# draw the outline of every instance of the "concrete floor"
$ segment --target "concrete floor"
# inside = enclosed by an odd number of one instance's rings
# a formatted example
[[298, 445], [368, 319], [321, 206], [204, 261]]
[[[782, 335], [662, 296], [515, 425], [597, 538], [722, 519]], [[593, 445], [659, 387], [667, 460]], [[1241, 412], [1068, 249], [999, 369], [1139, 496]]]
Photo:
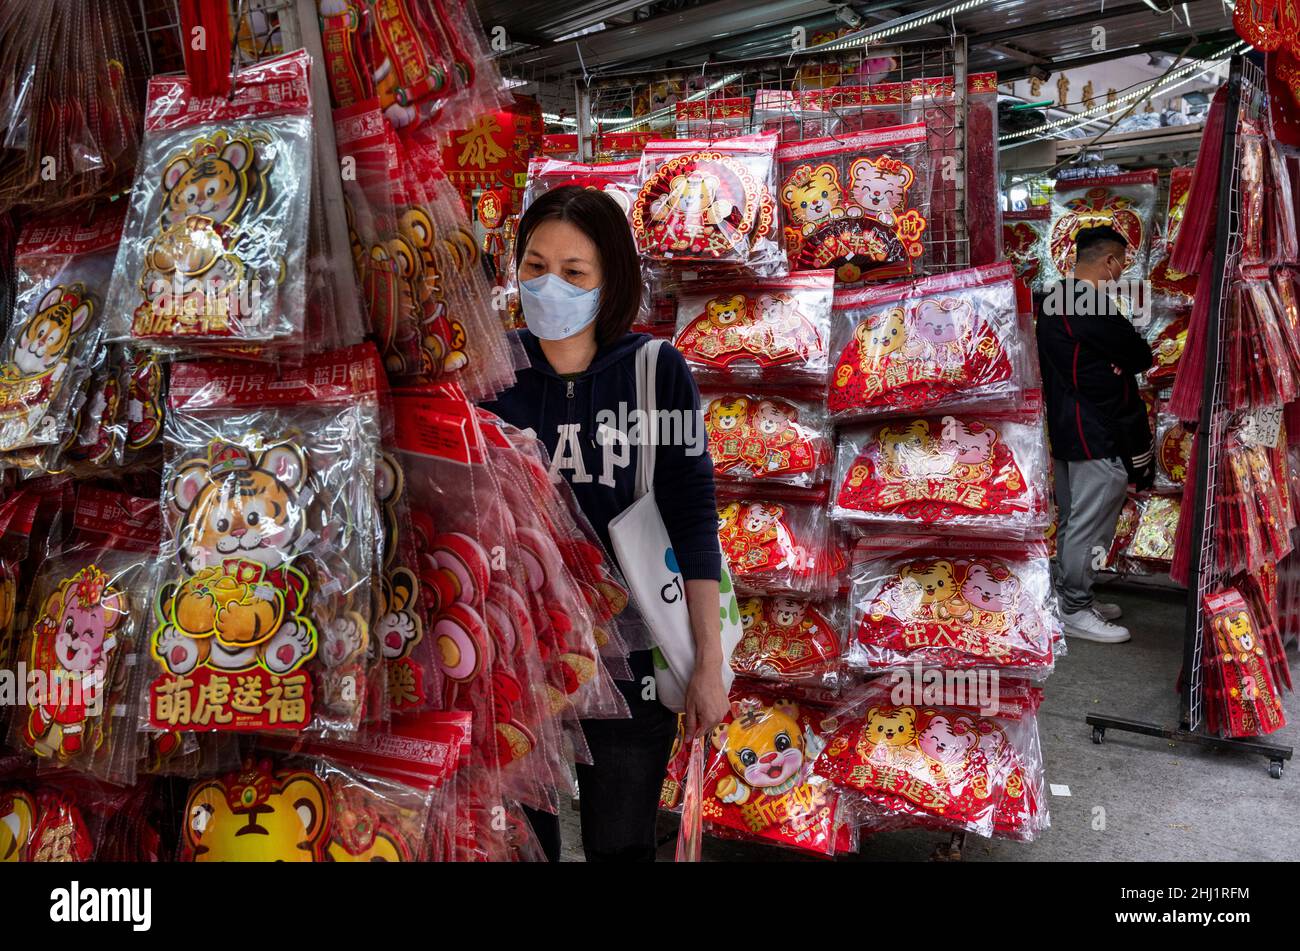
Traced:
[[[964, 857], [968, 861], [1222, 861], [1294, 860], [1300, 848], [1300, 760], [1292, 761], [1280, 782], [1269, 778], [1264, 757], [1212, 751], [1155, 738], [1109, 731], [1102, 746], [1093, 744], [1084, 716], [1099, 713], [1175, 725], [1178, 717], [1178, 697], [1173, 688], [1180, 664], [1185, 601], [1182, 594], [1114, 585], [1102, 596], [1121, 605], [1134, 638], [1124, 645], [1101, 645], [1073, 640], [1045, 687], [1046, 697], [1039, 720], [1048, 783], [1069, 786], [1070, 797], [1050, 796], [1051, 826], [1033, 844], [968, 837]], [[864, 842], [860, 854], [842, 857], [840, 861], [926, 861], [943, 837], [930, 832], [884, 833]], [[804, 857], [766, 846], [704, 839], [705, 861], [798, 861]], [[1289, 725], [1268, 740], [1283, 745], [1296, 745], [1300, 737], [1300, 698], [1288, 693], [1283, 697]], [[582, 861], [577, 811], [564, 810], [562, 816], [565, 861]], [[661, 837], [669, 838], [677, 828], [673, 816], [660, 819]], [[1300, 683], [1300, 661], [1294, 647], [1289, 651], [1293, 673]], [[660, 860], [672, 861], [674, 845], [670, 839], [660, 851]], [[1104, 829], [1093, 828], [1102, 814], [1104, 809]]]

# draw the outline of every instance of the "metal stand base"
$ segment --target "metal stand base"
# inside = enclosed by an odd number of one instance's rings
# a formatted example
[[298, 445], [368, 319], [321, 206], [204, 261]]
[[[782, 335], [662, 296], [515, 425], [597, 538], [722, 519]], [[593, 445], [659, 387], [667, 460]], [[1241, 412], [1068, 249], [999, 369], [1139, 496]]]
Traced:
[[1193, 732], [1182, 728], [1173, 728], [1116, 717], [1088, 715], [1085, 720], [1092, 728], [1092, 742], [1102, 744], [1107, 728], [1188, 743], [1208, 748], [1264, 756], [1269, 760], [1269, 773], [1272, 778], [1281, 779], [1284, 763], [1292, 758], [1293, 747], [1274, 745], [1251, 739], [1231, 739]]

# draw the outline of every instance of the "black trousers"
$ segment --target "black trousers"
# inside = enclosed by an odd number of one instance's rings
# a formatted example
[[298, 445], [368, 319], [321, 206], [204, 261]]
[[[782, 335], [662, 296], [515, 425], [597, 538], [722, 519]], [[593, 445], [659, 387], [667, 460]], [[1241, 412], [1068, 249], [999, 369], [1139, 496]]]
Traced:
[[[656, 850], [656, 819], [660, 794], [677, 727], [677, 717], [656, 699], [643, 699], [645, 677], [654, 677], [650, 651], [637, 651], [628, 655], [634, 681], [616, 683], [628, 703], [632, 719], [583, 720], [581, 724], [590, 748], [592, 765], [577, 764], [583, 849], [587, 861], [653, 862]], [[526, 808], [527, 816], [550, 862], [559, 861], [561, 840], [558, 816]]]

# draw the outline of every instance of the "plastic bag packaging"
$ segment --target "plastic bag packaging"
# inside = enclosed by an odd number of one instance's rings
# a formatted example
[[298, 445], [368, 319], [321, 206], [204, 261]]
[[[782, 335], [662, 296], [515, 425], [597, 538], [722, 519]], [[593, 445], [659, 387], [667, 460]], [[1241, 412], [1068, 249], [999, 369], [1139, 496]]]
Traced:
[[79, 0], [37, 7], [7, 6], [0, 16], [0, 130], [0, 213], [19, 203], [47, 210], [108, 192], [129, 182], [138, 143], [141, 106], [139, 94], [146, 68], [138, 30], [127, 0]]
[[568, 784], [562, 761], [562, 745], [553, 677], [564, 662], [560, 652], [551, 653], [552, 666], [543, 658], [541, 643], [553, 646], [551, 618], [529, 581], [524, 553], [496, 466], [488, 463], [490, 449], [475, 412], [460, 393], [443, 389], [395, 393], [396, 442], [406, 475], [406, 489], [417, 539], [426, 636], [435, 645], [445, 710], [472, 713], [473, 732], [461, 794], [469, 815], [507, 795], [544, 811], [558, 808], [558, 787]]
[[830, 517], [860, 523], [927, 526], [941, 523], [967, 532], [1031, 538], [1046, 530], [1050, 522], [1050, 505], [1047, 493], [1047, 465], [1040, 411], [1009, 415], [964, 415], [902, 419], [844, 432], [838, 450]]
[[870, 672], [920, 666], [953, 669], [988, 669], [1042, 680], [1054, 668], [1053, 641], [1062, 633], [1045, 542], [885, 535], [859, 539], [850, 573], [853, 585], [849, 598], [852, 613], [846, 661]]
[[59, 445], [75, 433], [76, 414], [90, 379], [104, 358], [105, 298], [113, 268], [113, 255], [123, 227], [121, 208], [97, 209], [77, 208], [57, 218], [33, 218], [19, 235], [15, 258], [16, 284], [15, 308], [0, 354], [0, 453]]
[[331, 98], [337, 108], [377, 95], [387, 121], [397, 128], [417, 125], [436, 119], [447, 128], [458, 128], [477, 115], [494, 111], [504, 104], [506, 95], [500, 75], [482, 38], [485, 34], [473, 5], [455, 0], [396, 0], [383, 4], [367, 4], [354, 0], [319, 0], [327, 73], [331, 81]]
[[1100, 177], [1058, 178], [1052, 200], [1052, 225], [1049, 240], [1049, 255], [1044, 261], [1044, 283], [1050, 284], [1072, 273], [1075, 265], [1075, 240], [1079, 229], [1107, 226], [1119, 232], [1127, 241], [1126, 263], [1120, 277], [1121, 281], [1142, 281], [1148, 276], [1148, 248], [1154, 213], [1158, 172], [1153, 169]]
[[[626, 704], [604, 665], [598, 662], [600, 637], [608, 637], [607, 623], [613, 616], [613, 608], [627, 606], [627, 591], [609, 589], [610, 575], [588, 574], [592, 556], [608, 561], [603, 552], [578, 543], [578, 530], [557, 493], [551, 490], [549, 459], [537, 438], [503, 426], [484, 428], [488, 441], [502, 451], [492, 457], [501, 470], [501, 492], [514, 521], [514, 530], [523, 562], [528, 590], [535, 602], [534, 621], [539, 633], [538, 643], [548, 670], [548, 690], [554, 712], [569, 708], [577, 717], [628, 717]], [[603, 593], [594, 585], [604, 583]], [[589, 582], [585, 588], [579, 577]]]
[[844, 420], [919, 411], [978, 406], [983, 410], [1018, 408], [1026, 402], [1025, 390], [1039, 387], [1031, 324], [1018, 313], [1015, 285], [1010, 264], [947, 273], [913, 282], [837, 292], [834, 307], [832, 350], [841, 354], [832, 372], [827, 402], [833, 419]]
[[313, 139], [307, 53], [299, 51], [240, 70], [232, 98], [196, 99], [186, 76], [156, 77], [150, 81], [144, 140], [108, 303], [110, 339], [189, 353], [227, 353], [245, 358], [274, 359], [281, 348], [302, 352], [306, 306], [308, 224], [312, 193]]
[[1225, 402], [1229, 410], [1244, 410], [1291, 402], [1300, 392], [1300, 387], [1289, 341], [1290, 329], [1285, 309], [1266, 268], [1261, 266], [1242, 266], [1239, 279], [1231, 289], [1231, 304], [1225, 336], [1227, 373]]
[[1152, 348], [1154, 363], [1146, 375], [1147, 384], [1154, 386], [1167, 386], [1175, 379], [1187, 342], [1190, 314], [1187, 308], [1174, 308], [1158, 301], [1153, 305], [1153, 319], [1142, 329], [1143, 335]]
[[720, 501], [718, 512], [720, 545], [738, 592], [748, 594], [814, 594], [824, 591], [829, 575], [827, 552], [829, 548], [829, 525], [818, 506], [746, 499], [732, 502]]
[[[565, 567], [583, 597], [591, 623], [591, 639], [584, 649], [581, 624], [573, 624], [563, 638], [567, 647], [589, 654], [593, 643], [615, 679], [631, 680], [627, 657], [630, 648], [621, 619], [628, 613], [630, 598], [626, 583], [583, 512], [569, 483], [549, 480], [549, 459], [542, 444], [534, 436], [509, 425], [482, 410], [479, 418], [484, 425], [498, 428], [516, 453], [515, 458], [506, 457], [516, 471], [511, 491], [523, 491], [541, 515], [545, 533], [553, 539]], [[583, 699], [585, 715], [595, 717], [597, 708], [604, 707], [607, 715], [626, 716], [625, 705], [599, 689], [592, 688], [597, 697]], [[636, 649], [648, 649], [651, 645], [629, 627]], [[569, 665], [585, 666], [575, 657]]]
[[558, 187], [573, 185], [602, 192], [614, 199], [630, 220], [633, 206], [639, 191], [638, 175], [640, 163], [636, 160], [608, 163], [592, 164], [535, 156], [530, 162], [523, 196], [522, 211], [526, 212], [528, 208], [538, 197]]
[[419, 254], [398, 231], [396, 202], [401, 188], [396, 144], [375, 100], [367, 99], [335, 111], [333, 116], [339, 160], [352, 164], [353, 174], [342, 179], [354, 268], [361, 291], [363, 309], [387, 370], [396, 374], [419, 364], [419, 317], [415, 311], [414, 279], [418, 276]]
[[1136, 519], [1131, 536], [1123, 550], [1125, 556], [1133, 560], [1168, 564], [1172, 562], [1175, 538], [1180, 518], [1181, 499], [1179, 495], [1153, 495], [1141, 495], [1137, 501]]
[[747, 389], [703, 393], [705, 427], [716, 480], [809, 487], [829, 480], [833, 446], [832, 433], [821, 406], [810, 401], [784, 398]]
[[[182, 817], [181, 861], [224, 862], [415, 861], [422, 850], [429, 803], [426, 792], [356, 770], [324, 758], [275, 760], [265, 757], [247, 762], [239, 771], [218, 777], [197, 780], [191, 786]], [[239, 835], [253, 816], [266, 835]]]
[[747, 839], [828, 856], [844, 850], [850, 839], [843, 828], [846, 817], [838, 791], [812, 767], [826, 744], [825, 708], [787, 698], [778, 687], [761, 687], [738, 681], [731, 692], [731, 712], [711, 733], [712, 749], [704, 780], [703, 819], [709, 831], [738, 833]]
[[834, 269], [837, 283], [848, 284], [905, 277], [924, 267], [925, 239], [930, 202], [925, 123], [911, 124], [785, 144], [776, 152], [780, 168], [780, 200], [784, 210], [785, 238], [792, 270]]
[[377, 385], [383, 371], [373, 346], [365, 345], [310, 360], [297, 370], [263, 371], [254, 366], [214, 361], [179, 365], [172, 374], [166, 432], [167, 461], [163, 471], [164, 537], [161, 555], [165, 568], [152, 635], [144, 730], [179, 730], [351, 732], [361, 723], [368, 682], [379, 659], [370, 642], [371, 581], [376, 571], [374, 541], [379, 531], [374, 480], [379, 437]]
[[761, 680], [805, 684], [835, 688], [845, 681], [841, 669], [842, 645], [846, 626], [842, 601], [818, 602], [784, 597], [751, 597], [739, 602], [743, 634], [730, 659], [731, 668], [740, 676]]
[[1016, 277], [1029, 286], [1032, 291], [1039, 292], [1045, 289], [1044, 275], [1045, 271], [1044, 262], [1048, 256], [1048, 233], [1050, 228], [1051, 210], [1046, 204], [1019, 211], [1013, 210], [1002, 212], [1002, 242], [1006, 259], [1012, 264]]
[[1273, 289], [1276, 295], [1275, 305], [1282, 330], [1291, 354], [1293, 368], [1296, 374], [1300, 377], [1300, 273], [1293, 268], [1285, 267], [1273, 269]]
[[1011, 698], [1018, 686], [1011, 680], [1001, 682], [995, 714], [984, 713], [975, 697], [962, 698], [957, 690], [936, 686], [931, 692], [937, 702], [926, 702], [921, 683], [914, 684], [915, 703], [897, 704], [892, 699], [893, 683], [878, 679], [822, 721], [827, 733], [826, 746], [814, 763], [813, 773], [840, 788], [869, 829], [914, 826], [972, 832], [982, 836], [1032, 840], [1049, 824], [1036, 710], [1042, 693], [1031, 688], [1020, 701]]
[[1205, 649], [1202, 655], [1206, 678], [1207, 719], [1220, 735], [1232, 737], [1262, 736], [1285, 727], [1286, 718], [1259, 634], [1258, 622], [1249, 605], [1235, 587], [1206, 593], [1202, 607], [1205, 613]]
[[647, 143], [641, 157], [638, 194], [632, 208], [631, 226], [640, 252], [656, 265], [695, 269], [720, 267], [743, 268], [760, 277], [784, 274], [787, 268], [775, 201], [774, 155], [778, 137], [769, 134], [739, 137], [711, 143], [705, 140], [656, 140]]
[[20, 709], [11, 724], [11, 745], [36, 755], [42, 766], [74, 769], [120, 785], [134, 783], [138, 758], [134, 711], [136, 671], [151, 618], [150, 603], [156, 573], [154, 561], [160, 523], [157, 503], [83, 485], [78, 492], [73, 537], [44, 561], [32, 580], [28, 609], [29, 625], [18, 654], [30, 671], [40, 671], [46, 685], [45, 697]]
[[21, 774], [0, 785], [0, 853], [10, 861], [27, 862], [89, 862], [98, 858], [111, 817], [121, 812], [131, 794], [129, 790], [104, 784], [90, 777], [65, 771], [37, 776]]
[[406, 478], [401, 455], [385, 447], [378, 455], [375, 482], [377, 497], [382, 510], [383, 544], [383, 566], [378, 586], [374, 619], [375, 641], [386, 663], [387, 707], [394, 714], [436, 706], [441, 703], [436, 660], [432, 641], [425, 638], [425, 609], [421, 596], [417, 547], [406, 491]]
[[678, 294], [677, 331], [672, 344], [683, 354], [698, 380], [723, 384], [744, 381], [778, 382], [821, 387], [829, 369], [828, 352], [833, 286], [833, 272], [820, 270], [783, 278], [722, 284], [699, 282], [683, 285]]
[[[998, 135], [998, 82], [996, 73], [986, 72], [967, 76], [966, 119], [966, 191], [964, 212], [968, 223], [969, 264], [982, 267], [1005, 258], [1002, 241]], [[935, 125], [926, 114], [927, 128]], [[959, 263], [959, 256], [952, 263]]]
[[419, 304], [420, 363], [397, 374], [414, 383], [455, 381], [471, 399], [487, 399], [514, 383], [514, 368], [527, 364], [521, 345], [507, 340], [500, 316], [494, 309], [494, 290], [484, 271], [479, 248], [459, 194], [446, 177], [436, 140], [425, 126], [400, 138], [398, 153], [403, 185], [398, 198], [399, 232], [418, 253], [413, 268], [412, 294]]
[[1198, 277], [1197, 273], [1185, 274], [1171, 267], [1170, 259], [1187, 207], [1194, 170], [1193, 165], [1170, 169], [1168, 202], [1163, 233], [1158, 239], [1153, 239], [1151, 254], [1152, 265], [1150, 279], [1155, 300], [1181, 307], [1190, 305], [1196, 293]]
[[1193, 432], [1173, 415], [1163, 411], [1158, 414], [1155, 430], [1155, 456], [1156, 462], [1155, 487], [1160, 490], [1172, 491], [1181, 490], [1186, 480], [1191, 460]]
[[166, 390], [167, 372], [159, 356], [151, 350], [128, 348], [124, 354], [126, 378], [123, 410], [126, 430], [117, 464], [127, 468], [151, 468], [155, 460], [160, 458], [162, 449], [161, 441], [166, 413]]

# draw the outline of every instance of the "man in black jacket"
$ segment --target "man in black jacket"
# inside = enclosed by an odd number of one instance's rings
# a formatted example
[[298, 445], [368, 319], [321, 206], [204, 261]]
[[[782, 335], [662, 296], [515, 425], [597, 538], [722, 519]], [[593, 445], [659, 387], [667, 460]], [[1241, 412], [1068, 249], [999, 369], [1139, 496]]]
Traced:
[[1092, 591], [1096, 573], [1112, 543], [1129, 482], [1148, 489], [1154, 472], [1152, 438], [1146, 406], [1137, 388], [1135, 374], [1148, 370], [1154, 361], [1151, 349], [1123, 312], [1107, 285], [1120, 279], [1125, 266], [1127, 241], [1111, 227], [1081, 229], [1076, 238], [1076, 264], [1072, 277], [1053, 286], [1038, 300], [1037, 337], [1055, 474], [1058, 515], [1056, 582], [1067, 635], [1108, 644], [1129, 640], [1129, 630], [1113, 622], [1121, 616], [1118, 605], [1095, 602]]

